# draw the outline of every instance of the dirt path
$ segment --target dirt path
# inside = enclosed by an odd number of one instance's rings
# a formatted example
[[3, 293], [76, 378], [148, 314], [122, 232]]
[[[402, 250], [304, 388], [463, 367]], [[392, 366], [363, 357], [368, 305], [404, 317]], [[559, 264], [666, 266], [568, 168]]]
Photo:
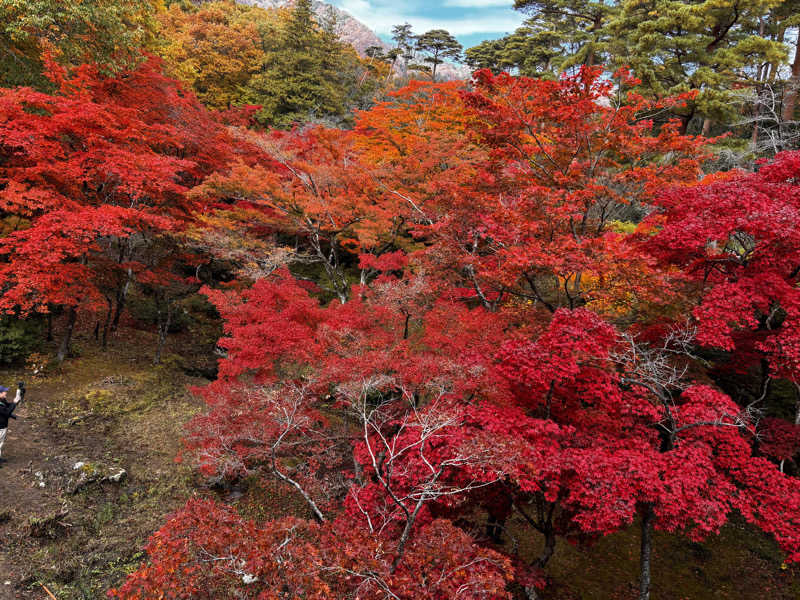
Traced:
[[[173, 463], [180, 446], [183, 425], [200, 407], [186, 388], [203, 382], [186, 376], [178, 366], [154, 368], [150, 359], [122, 349], [111, 353], [89, 352], [48, 376], [28, 383], [28, 392], [15, 420], [10, 423], [0, 471], [0, 600], [48, 599], [40, 584], [46, 584], [59, 600], [86, 600], [105, 597], [106, 590], [119, 584], [130, 570], [142, 562], [142, 546], [163, 520], [196, 490], [190, 469]], [[0, 370], [0, 384], [11, 387], [23, 374]]]
[[15, 591], [22, 577], [27, 544], [20, 537], [21, 527], [32, 519], [40, 519], [57, 512], [61, 505], [61, 490], [36, 477], [35, 473], [45, 470], [48, 457], [52, 455], [54, 448], [60, 448], [61, 444], [33, 414], [30, 408], [31, 404], [40, 400], [41, 395], [50, 390], [38, 389], [32, 391], [17, 411], [18, 418], [10, 422], [3, 454], [6, 461], [0, 467], [0, 515], [5, 515], [1, 520], [11, 519], [0, 525], [0, 564], [4, 565], [0, 579], [0, 600], [11, 600], [20, 597]]

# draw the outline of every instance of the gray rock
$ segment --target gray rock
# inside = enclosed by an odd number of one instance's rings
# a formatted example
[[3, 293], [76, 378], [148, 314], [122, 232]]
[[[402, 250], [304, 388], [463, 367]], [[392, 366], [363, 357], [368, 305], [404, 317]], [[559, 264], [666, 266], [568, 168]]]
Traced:
[[100, 484], [106, 482], [118, 484], [124, 480], [127, 476], [126, 470], [121, 468], [105, 465], [101, 463], [78, 461], [73, 466], [74, 473], [70, 476], [65, 488], [68, 493], [73, 495], [93, 484]]

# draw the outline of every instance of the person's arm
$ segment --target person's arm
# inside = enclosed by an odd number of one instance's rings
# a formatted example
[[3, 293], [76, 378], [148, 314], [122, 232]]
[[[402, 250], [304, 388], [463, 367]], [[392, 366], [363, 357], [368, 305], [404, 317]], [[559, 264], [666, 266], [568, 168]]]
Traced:
[[14, 410], [18, 407], [25, 395], [26, 390], [24, 382], [19, 382], [17, 390], [13, 402], [9, 406], [9, 412], [8, 416], [12, 419], [18, 418], [13, 414]]

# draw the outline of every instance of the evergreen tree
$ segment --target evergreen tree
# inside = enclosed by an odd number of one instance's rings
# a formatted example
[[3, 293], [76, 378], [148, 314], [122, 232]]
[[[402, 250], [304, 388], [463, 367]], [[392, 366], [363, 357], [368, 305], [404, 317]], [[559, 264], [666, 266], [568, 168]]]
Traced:
[[607, 26], [619, 9], [619, 2], [615, 0], [515, 0], [515, 8], [531, 16], [525, 25], [528, 30], [519, 32], [533, 37], [529, 50], [540, 56], [549, 56], [550, 67], [555, 73], [564, 72], [575, 66], [603, 64], [608, 61], [609, 30]]
[[488, 40], [465, 51], [466, 63], [475, 69], [490, 68], [495, 74], [503, 71], [530, 77], [550, 77], [559, 73], [560, 69], [555, 66], [565, 57], [561, 46], [562, 37], [556, 32], [534, 19], [530, 19], [513, 33], [497, 40]]
[[401, 25], [395, 25], [392, 29], [392, 38], [395, 43], [395, 48], [389, 53], [393, 61], [401, 60], [400, 67], [402, 77], [407, 77], [408, 66], [414, 57], [414, 50], [416, 37], [413, 33], [412, 26], [407, 22]]
[[782, 43], [764, 36], [760, 24], [769, 19], [771, 10], [782, 4], [783, 0], [735, 0], [727, 2], [712, 0], [625, 0], [617, 17], [609, 28], [617, 42], [616, 63], [630, 65], [635, 75], [642, 80], [642, 91], [653, 96], [673, 95], [695, 89], [700, 91], [698, 97], [678, 113], [685, 131], [695, 116], [705, 122], [705, 131], [712, 120], [730, 121], [734, 111], [733, 94], [735, 89], [753, 85], [758, 81], [761, 65], [785, 63], [786, 49]]
[[[754, 90], [757, 96], [786, 88], [782, 119], [789, 120], [795, 115], [796, 91], [800, 85], [800, 59], [796, 59], [791, 70], [786, 68], [788, 49], [785, 42], [795, 42], [794, 32], [800, 23], [800, 4], [795, 0], [516, 0], [514, 7], [530, 15], [523, 27], [499, 40], [483, 43], [466, 51], [470, 66], [539, 77], [556, 77], [581, 65], [604, 65], [610, 70], [627, 65], [642, 82], [639, 89], [647, 96], [655, 98], [699, 90], [697, 98], [674, 112], [683, 122], [684, 131], [695, 121], [697, 131], [708, 132], [713, 121], [729, 124], [741, 119], [741, 90]], [[780, 77], [789, 77], [789, 82], [782, 82]], [[745, 108], [745, 115], [756, 109]]]
[[388, 57], [381, 46], [374, 45], [366, 48], [364, 53], [366, 56], [375, 60], [385, 61]]
[[244, 101], [264, 106], [257, 114], [259, 121], [268, 125], [285, 126], [315, 118], [330, 117], [341, 120], [346, 114], [348, 109], [344, 84], [345, 47], [339, 40], [329, 21], [322, 26], [315, 20], [311, 0], [297, 0], [285, 25], [275, 40], [265, 39], [266, 57], [262, 70], [251, 79], [244, 94]]
[[489, 69], [496, 73], [507, 70], [503, 58], [503, 51], [504, 43], [507, 38], [501, 38], [496, 40], [485, 40], [473, 47], [469, 48], [465, 51], [465, 63], [475, 70], [482, 69]]
[[459, 60], [463, 47], [448, 31], [441, 29], [434, 29], [423, 34], [417, 38], [416, 49], [428, 55], [423, 58], [424, 62], [432, 65], [432, 80], [436, 82], [436, 72], [438, 65], [444, 63], [446, 59]]

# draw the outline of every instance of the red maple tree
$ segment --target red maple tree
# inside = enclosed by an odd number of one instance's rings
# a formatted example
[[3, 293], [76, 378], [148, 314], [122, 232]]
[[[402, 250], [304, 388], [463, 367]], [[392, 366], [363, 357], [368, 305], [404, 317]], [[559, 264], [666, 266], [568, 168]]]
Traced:
[[22, 316], [59, 310], [67, 313], [67, 327], [59, 352], [60, 361], [66, 356], [79, 310], [107, 310], [106, 324], [117, 325], [128, 288], [138, 272], [148, 270], [138, 255], [152, 240], [169, 236], [184, 226], [198, 206], [185, 192], [205, 174], [221, 167], [230, 159], [230, 137], [191, 96], [183, 92], [177, 83], [161, 75], [159, 62], [153, 58], [134, 71], [112, 79], [101, 75], [96, 67], [86, 65], [69, 74], [53, 63], [49, 74], [60, 90], [52, 96], [26, 88], [0, 90], [0, 215], [13, 224], [13, 230], [0, 241], [1, 311]]
[[[698, 324], [698, 343], [730, 353], [730, 364], [738, 371], [761, 370], [762, 379], [773, 378], [788, 379], [799, 391], [797, 375], [800, 370], [800, 232], [797, 219], [800, 209], [799, 197], [800, 151], [778, 154], [772, 163], [762, 165], [756, 173], [734, 172], [694, 186], [669, 189], [659, 196], [658, 204], [662, 209], [643, 224], [643, 234], [657, 233], [645, 242], [658, 259], [681, 269], [671, 285], [681, 286], [689, 299], [699, 305], [691, 311]], [[760, 397], [762, 385], [749, 399]], [[767, 369], [760, 369], [762, 359]], [[798, 394], [798, 411], [800, 415], [800, 398]]]
[[[248, 598], [310, 597], [407, 598], [509, 598], [511, 579], [533, 594], [560, 536], [580, 543], [639, 523], [642, 537], [640, 599], [649, 599], [652, 530], [681, 532], [699, 541], [717, 532], [735, 512], [776, 539], [792, 561], [800, 559], [800, 482], [779, 469], [788, 436], [763, 437], [758, 410], [773, 379], [793, 379], [798, 367], [795, 335], [799, 240], [795, 239], [797, 155], [784, 154], [755, 174], [736, 174], [698, 183], [705, 141], [680, 135], [676, 123], [654, 128], [647, 104], [595, 70], [553, 82], [479, 72], [470, 91], [460, 84], [414, 84], [360, 117], [350, 133], [315, 127], [291, 132], [239, 133], [253, 153], [228, 171], [212, 175], [189, 196], [214, 210], [198, 237], [238, 264], [247, 276], [222, 289], [204, 289], [225, 322], [218, 380], [199, 391], [209, 410], [188, 424], [185, 455], [218, 484], [246, 476], [280, 480], [304, 507], [285, 519], [255, 524], [218, 502], [191, 502], [154, 535], [148, 548], [150, 561], [111, 594], [121, 598], [238, 596]], [[755, 398], [732, 398], [716, 385], [720, 374], [704, 354], [713, 345], [749, 374], [766, 360]], [[544, 537], [542, 554], [532, 558], [501, 542], [511, 514]], [[215, 228], [231, 223], [235, 235], [215, 237]], [[485, 537], [475, 525], [488, 522]]]

